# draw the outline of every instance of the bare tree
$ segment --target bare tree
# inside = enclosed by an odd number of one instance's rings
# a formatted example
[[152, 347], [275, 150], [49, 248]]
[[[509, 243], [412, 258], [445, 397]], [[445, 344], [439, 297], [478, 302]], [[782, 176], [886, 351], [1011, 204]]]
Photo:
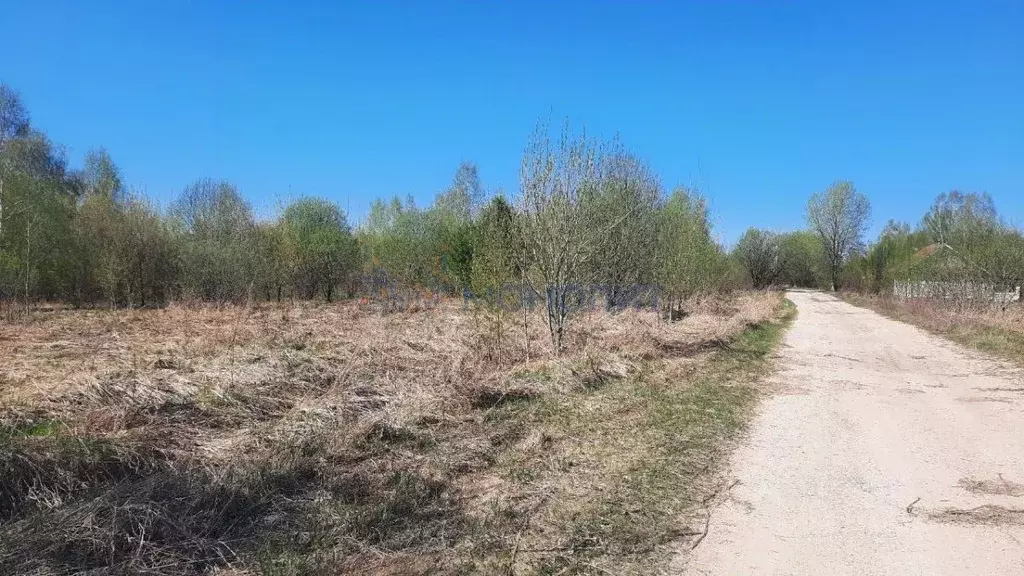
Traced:
[[850, 181], [837, 181], [826, 192], [815, 194], [811, 197], [808, 204], [807, 217], [810, 227], [821, 239], [824, 253], [828, 266], [829, 277], [833, 291], [837, 290], [844, 264], [850, 256], [863, 246], [863, 236], [869, 223], [871, 211], [867, 197], [857, 191]]
[[524, 250], [522, 266], [529, 271], [526, 278], [535, 293], [546, 303], [548, 324], [553, 346], [557, 351], [561, 348], [570, 311], [572, 289], [584, 281], [585, 266], [592, 252], [593, 244], [601, 234], [589, 227], [585, 199], [598, 182], [600, 153], [596, 146], [583, 135], [575, 135], [565, 126], [558, 142], [552, 147], [547, 126], [541, 124], [533, 135], [522, 160], [520, 177], [521, 193], [520, 198], [522, 243]]

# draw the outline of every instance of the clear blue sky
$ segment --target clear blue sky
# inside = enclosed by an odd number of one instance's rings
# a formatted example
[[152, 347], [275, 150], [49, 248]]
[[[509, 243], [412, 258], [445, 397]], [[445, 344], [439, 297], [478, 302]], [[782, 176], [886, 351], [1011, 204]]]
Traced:
[[476, 161], [487, 187], [516, 191], [521, 150], [538, 117], [568, 118], [592, 133], [621, 138], [662, 176], [666, 186], [700, 182], [710, 198], [719, 236], [730, 242], [749, 225], [785, 229], [801, 226], [806, 198], [838, 178], [850, 179], [872, 199], [877, 231], [889, 217], [916, 222], [937, 194], [954, 188], [991, 192], [1004, 216], [1024, 224], [1024, 1], [941, 2], [708, 1], [704, 2], [188, 2], [4, 1], [0, 23], [0, 79], [20, 90], [37, 126], [65, 145], [76, 163], [90, 146], [106, 146], [132, 185], [165, 203], [194, 178], [208, 176], [230, 179], [265, 213], [287, 195], [316, 194], [334, 199], [359, 219], [373, 197], [411, 194], [425, 204], [446, 185], [461, 160]]

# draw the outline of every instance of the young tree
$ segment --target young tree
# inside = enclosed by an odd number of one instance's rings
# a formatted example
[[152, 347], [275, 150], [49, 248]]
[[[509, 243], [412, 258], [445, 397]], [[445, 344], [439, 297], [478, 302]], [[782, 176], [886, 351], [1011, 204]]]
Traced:
[[823, 285], [824, 274], [822, 270], [824, 261], [822, 244], [818, 235], [810, 231], [797, 231], [781, 235], [779, 241], [780, 245], [781, 259], [783, 264], [779, 279], [782, 284], [811, 288], [816, 288]]
[[1013, 231], [1003, 224], [999, 217], [992, 199], [987, 193], [965, 193], [953, 191], [940, 195], [922, 220], [922, 228], [941, 249], [948, 253], [941, 267], [931, 266], [948, 280], [1012, 284], [1019, 274], [1015, 274], [1012, 265], [1008, 270], [1006, 266], [1014, 261], [1012, 250], [1008, 253], [1005, 248], [1013, 245]]
[[750, 278], [752, 285], [755, 289], [764, 289], [775, 283], [784, 268], [784, 254], [781, 249], [780, 236], [768, 231], [763, 231], [752, 227], [747, 230], [739, 240], [733, 252], [737, 259], [742, 263]]
[[471, 286], [476, 234], [474, 220], [479, 213], [484, 194], [476, 166], [471, 163], [464, 162], [459, 167], [448, 190], [437, 196], [427, 215], [429, 234], [436, 242], [440, 252], [436, 256], [440, 261], [440, 279], [450, 292]]
[[145, 306], [167, 302], [178, 273], [177, 256], [170, 232], [160, 213], [141, 197], [127, 197], [122, 204], [123, 229], [119, 251], [125, 274], [125, 299], [128, 304]]
[[857, 191], [850, 181], [837, 181], [826, 192], [815, 194], [811, 197], [808, 204], [807, 217], [810, 227], [820, 238], [827, 263], [831, 287], [833, 291], [838, 289], [844, 263], [863, 246], [863, 236], [868, 226], [871, 210], [867, 197]]
[[474, 252], [474, 264], [472, 270], [472, 290], [477, 296], [502, 290], [506, 284], [519, 278], [518, 269], [521, 253], [518, 243], [519, 236], [516, 229], [516, 215], [514, 209], [503, 196], [498, 195], [483, 207], [477, 221], [476, 245]]
[[9, 140], [5, 146], [4, 220], [3, 232], [0, 238], [0, 252], [4, 252], [5, 274], [0, 280], [10, 289], [12, 285], [9, 274], [14, 273], [27, 305], [31, 298], [40, 296], [53, 298], [66, 296], [73, 277], [72, 264], [74, 255], [68, 248], [73, 245], [72, 223], [79, 187], [77, 181], [67, 169], [66, 159], [62, 149], [53, 145], [45, 135], [37, 132], [30, 133]]
[[604, 290], [607, 308], [612, 309], [626, 304], [628, 290], [655, 282], [656, 254], [652, 248], [657, 242], [658, 213], [663, 203], [661, 183], [645, 164], [616, 143], [616, 148], [602, 159], [599, 184], [589, 191], [593, 196], [587, 199], [587, 226], [593, 230], [608, 230], [607, 238], [594, 244], [594, 255], [589, 259], [588, 273]]
[[370, 212], [359, 234], [371, 274], [385, 273], [390, 281], [406, 287], [419, 286], [432, 286], [440, 271], [441, 249], [440, 242], [435, 233], [437, 228], [431, 225], [429, 214], [417, 206], [411, 196], [404, 201], [396, 196], [389, 202], [378, 199], [371, 206]]
[[215, 301], [238, 300], [247, 296], [255, 281], [257, 254], [252, 250], [255, 222], [250, 206], [229, 182], [201, 179], [189, 186], [172, 206], [171, 215], [178, 229], [181, 246], [183, 291], [188, 295]]
[[914, 254], [932, 242], [922, 232], [914, 232], [908, 224], [890, 220], [883, 229], [878, 239], [867, 251], [863, 264], [867, 284], [866, 288], [875, 293], [891, 288], [893, 280], [906, 280], [911, 276], [914, 263]]
[[524, 285], [510, 291], [513, 281], [522, 280], [521, 271], [518, 265], [522, 251], [519, 245], [515, 211], [502, 195], [497, 195], [481, 209], [475, 223], [475, 242], [473, 254], [471, 286], [475, 312], [481, 314], [490, 330], [494, 347], [492, 353], [500, 365], [503, 358], [504, 329], [507, 309], [514, 302], [522, 306], [524, 323], [527, 319], [527, 304], [521, 300]]
[[595, 245], [608, 237], [609, 229], [596, 229], [589, 225], [586, 199], [592, 196], [599, 182], [601, 150], [584, 135], [575, 135], [565, 126], [558, 142], [553, 147], [546, 125], [540, 125], [534, 133], [524, 154], [520, 172], [520, 239], [525, 252], [523, 264], [528, 270], [527, 279], [536, 295], [546, 303], [548, 327], [552, 343], [556, 351], [561, 350], [571, 309], [573, 289], [590, 279], [586, 276], [588, 261], [595, 252]]
[[684, 188], [676, 188], [658, 215], [658, 237], [655, 247], [658, 262], [656, 277], [663, 288], [671, 319], [682, 310], [683, 301], [693, 296], [710, 292], [719, 287], [720, 280], [726, 276], [727, 263], [720, 248], [713, 240], [705, 202], [694, 191]]
[[291, 256], [294, 286], [308, 298], [312, 298], [319, 290], [323, 290], [327, 301], [331, 303], [336, 286], [346, 281], [354, 271], [356, 262], [356, 247], [344, 213], [336, 204], [320, 198], [304, 198], [296, 201], [286, 208], [282, 216], [282, 223], [287, 253]]
[[268, 300], [282, 301], [285, 286], [291, 284], [294, 263], [288, 252], [283, 224], [280, 219], [270, 222], [258, 222], [254, 231], [255, 239], [254, 250], [256, 254], [258, 274], [257, 283], [257, 290]]

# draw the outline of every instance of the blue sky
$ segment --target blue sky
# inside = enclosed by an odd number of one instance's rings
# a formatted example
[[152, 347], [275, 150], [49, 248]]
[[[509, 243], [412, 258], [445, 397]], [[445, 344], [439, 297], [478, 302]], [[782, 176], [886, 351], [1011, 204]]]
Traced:
[[66, 147], [76, 163], [90, 146], [106, 146], [131, 184], [164, 203], [195, 178], [207, 176], [229, 179], [265, 214], [289, 195], [314, 194], [332, 198], [358, 219], [374, 197], [411, 194], [424, 204], [448, 184], [460, 160], [475, 161], [488, 188], [518, 189], [519, 157], [538, 118], [566, 119], [594, 134], [621, 139], [660, 174], [666, 186], [699, 183], [709, 196], [719, 237], [731, 242], [749, 225], [785, 230], [802, 226], [806, 197], [840, 178], [849, 179], [873, 201], [876, 232], [889, 217], [916, 222], [937, 194], [952, 189], [989, 191], [1007, 219], [1024, 224], [1024, 3], [1019, 0], [960, 2], [822, 2], [818, 1], [594, 2], [64, 2], [7, 0], [0, 14], [0, 79], [20, 90], [37, 126]]

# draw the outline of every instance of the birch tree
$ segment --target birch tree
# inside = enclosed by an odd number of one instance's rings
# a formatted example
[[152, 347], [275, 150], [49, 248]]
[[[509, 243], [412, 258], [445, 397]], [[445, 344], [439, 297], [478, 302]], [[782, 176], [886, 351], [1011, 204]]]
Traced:
[[583, 134], [575, 135], [565, 126], [557, 142], [552, 143], [547, 126], [540, 124], [532, 136], [522, 159], [520, 174], [520, 230], [523, 249], [523, 267], [528, 270], [526, 279], [535, 293], [546, 305], [548, 326], [552, 344], [557, 352], [562, 348], [572, 304], [571, 299], [573, 289], [586, 281], [586, 266], [603, 231], [593, 229], [589, 224], [585, 198], [592, 195], [598, 183], [600, 148]]

